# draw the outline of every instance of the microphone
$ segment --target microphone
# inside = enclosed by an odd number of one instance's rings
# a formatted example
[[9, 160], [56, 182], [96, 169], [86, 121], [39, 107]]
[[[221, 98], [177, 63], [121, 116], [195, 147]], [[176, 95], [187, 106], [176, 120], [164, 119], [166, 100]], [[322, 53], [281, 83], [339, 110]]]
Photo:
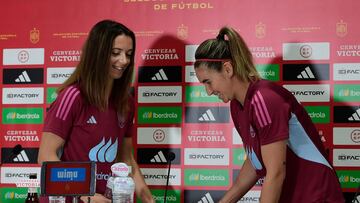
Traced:
[[170, 151], [168, 154], [167, 159], [167, 160], [170, 165], [171, 161], [173, 161], [174, 160], [176, 156], [175, 153]]
[[166, 186], [164, 196], [164, 203], [166, 203], [167, 189], [168, 191], [169, 178], [171, 166], [171, 162], [175, 159], [176, 156], [175, 153], [170, 151], [169, 153], [168, 151], [167, 158], [167, 163], [169, 164], [168, 167], [168, 172], [166, 180]]
[[5, 159], [4, 163], [12, 163], [14, 158], [23, 150], [22, 145], [18, 144], [16, 145], [15, 145], [11, 151], [10, 155]]

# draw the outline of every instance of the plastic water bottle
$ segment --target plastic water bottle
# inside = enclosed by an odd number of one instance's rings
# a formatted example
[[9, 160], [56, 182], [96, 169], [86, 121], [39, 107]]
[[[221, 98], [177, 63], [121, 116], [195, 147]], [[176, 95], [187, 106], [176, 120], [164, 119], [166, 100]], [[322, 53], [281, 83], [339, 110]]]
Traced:
[[115, 203], [133, 203], [134, 192], [135, 186], [134, 182], [132, 178], [128, 176], [120, 176], [114, 178], [114, 182], [112, 194], [112, 202]]
[[133, 197], [134, 199], [135, 184], [133, 180], [129, 175], [131, 171], [131, 167], [126, 165], [125, 163], [116, 163], [111, 166], [111, 170], [113, 174], [113, 177], [108, 178], [107, 187], [104, 196], [112, 200], [113, 203], [132, 203], [134, 202]]

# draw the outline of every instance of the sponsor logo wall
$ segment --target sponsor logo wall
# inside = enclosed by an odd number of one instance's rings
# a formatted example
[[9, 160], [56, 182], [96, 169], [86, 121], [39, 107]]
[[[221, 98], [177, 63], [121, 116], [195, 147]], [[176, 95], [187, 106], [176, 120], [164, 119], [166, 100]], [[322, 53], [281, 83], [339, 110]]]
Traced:
[[[134, 140], [135, 155], [156, 202], [162, 202], [167, 177], [169, 180], [168, 202], [216, 202], [233, 183], [246, 157], [241, 140], [232, 123], [229, 106], [213, 95], [209, 95], [196, 77], [193, 65], [196, 48], [204, 39], [215, 38], [220, 26], [229, 25], [238, 30], [248, 44], [260, 75], [288, 89], [303, 105], [318, 129], [324, 145], [329, 153], [329, 158], [336, 170], [344, 192], [355, 192], [359, 184], [360, 152], [360, 48], [358, 14], [353, 12], [354, 7], [360, 7], [360, 2], [354, 0], [332, 4], [306, 0], [301, 3], [308, 5], [307, 15], [298, 15], [304, 11], [290, 1], [281, 0], [277, 6], [269, 2], [259, 2], [257, 6], [250, 2], [199, 0], [182, 1], [178, 0], [145, 1], [135, 0], [110, 1], [99, 5], [94, 2], [87, 2], [89, 6], [84, 9], [83, 2], [64, 0], [61, 5], [45, 5], [47, 11], [34, 16], [28, 8], [44, 8], [44, 2], [18, 3], [8, 1], [0, 9], [0, 18], [5, 20], [0, 28], [0, 84], [1, 88], [0, 149], [1, 193], [0, 202], [21, 202], [24, 198], [27, 175], [30, 171], [38, 173], [40, 169], [36, 162], [41, 133], [46, 111], [57, 96], [56, 89], [71, 75], [80, 59], [82, 46], [91, 27], [101, 19], [110, 18], [120, 21], [134, 30], [137, 39], [135, 72], [133, 80], [133, 87], [136, 105]], [[239, 202], [259, 202], [262, 179]], [[169, 177], [167, 171], [169, 152], [175, 155]], [[82, 12], [81, 18], [68, 11], [68, 5], [77, 12]], [[320, 9], [329, 13], [321, 17], [317, 14]], [[139, 18], [139, 10], [146, 11]], [[97, 121], [90, 119], [90, 124]], [[53, 15], [60, 12], [64, 15]]]

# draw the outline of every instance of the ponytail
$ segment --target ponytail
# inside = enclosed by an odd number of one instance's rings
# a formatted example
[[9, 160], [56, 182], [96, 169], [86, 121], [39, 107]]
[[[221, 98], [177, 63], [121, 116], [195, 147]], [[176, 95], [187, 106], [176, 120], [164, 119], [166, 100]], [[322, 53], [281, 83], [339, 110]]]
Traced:
[[245, 81], [254, 81], [260, 79], [260, 77], [254, 65], [252, 55], [244, 40], [242, 38], [235, 30], [229, 27], [224, 27], [220, 29], [219, 33], [215, 39], [209, 39], [200, 44], [196, 51], [195, 56], [196, 61], [194, 65], [196, 68], [203, 64], [209, 68], [214, 69], [220, 72], [222, 67], [222, 62], [227, 61], [231, 61], [234, 68], [234, 73], [240, 80]]

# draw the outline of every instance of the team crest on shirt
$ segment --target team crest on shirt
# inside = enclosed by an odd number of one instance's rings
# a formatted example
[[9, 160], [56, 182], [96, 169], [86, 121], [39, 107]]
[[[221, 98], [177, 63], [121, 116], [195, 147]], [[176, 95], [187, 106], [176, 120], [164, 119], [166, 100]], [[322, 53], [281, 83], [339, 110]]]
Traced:
[[256, 135], [256, 134], [252, 126], [250, 124], [249, 132], [250, 130], [250, 135], [253, 139]]

